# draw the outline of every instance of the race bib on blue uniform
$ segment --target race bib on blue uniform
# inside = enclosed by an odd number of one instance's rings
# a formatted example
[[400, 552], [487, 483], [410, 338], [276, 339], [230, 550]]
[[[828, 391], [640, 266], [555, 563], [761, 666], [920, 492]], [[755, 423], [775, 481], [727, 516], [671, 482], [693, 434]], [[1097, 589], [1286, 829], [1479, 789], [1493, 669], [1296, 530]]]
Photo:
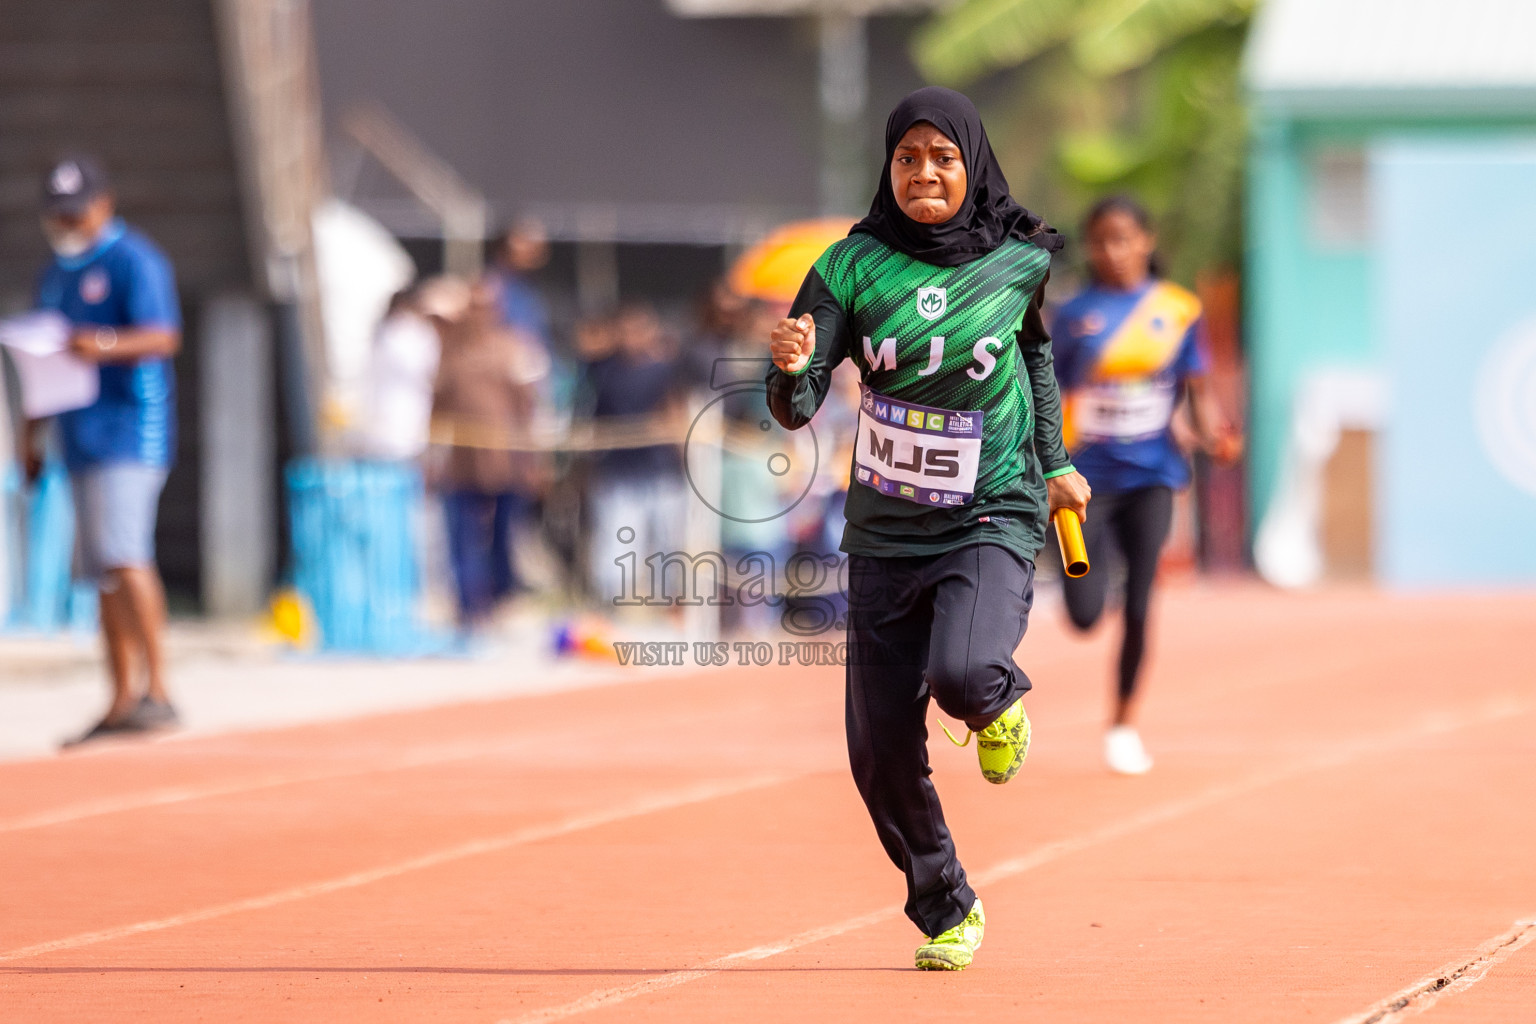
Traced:
[[1159, 377], [1148, 380], [1114, 380], [1094, 382], [1079, 389], [1070, 400], [1072, 418], [1078, 439], [1083, 443], [1104, 442], [1128, 442], [1160, 436], [1167, 428], [1173, 414], [1177, 393], [1175, 381]]
[[854, 479], [884, 494], [927, 506], [958, 506], [968, 504], [974, 495], [982, 447], [984, 412], [979, 410], [961, 411], [941, 409], [887, 398], [861, 384], [861, 398], [855, 454]]

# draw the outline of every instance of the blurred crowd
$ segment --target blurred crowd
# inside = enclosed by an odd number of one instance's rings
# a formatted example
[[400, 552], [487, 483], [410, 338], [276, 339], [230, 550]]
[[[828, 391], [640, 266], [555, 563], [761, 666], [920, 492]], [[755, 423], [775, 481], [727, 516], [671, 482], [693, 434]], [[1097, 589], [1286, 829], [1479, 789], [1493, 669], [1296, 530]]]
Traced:
[[719, 512], [717, 532], [709, 533], [730, 572], [726, 580], [703, 583], [739, 591], [721, 610], [727, 631], [759, 633], [775, 629], [781, 615], [784, 565], [797, 552], [836, 556], [849, 459], [836, 440], [851, 438], [858, 389], [851, 367], [822, 414], [818, 442], [803, 431], [791, 436], [771, 423], [762, 384], [767, 362], [764, 338], [788, 305], [735, 294], [722, 279], [701, 295], [688, 322], [668, 323], [645, 301], [630, 301], [556, 324], [536, 282], [550, 249], [541, 224], [515, 223], [498, 242], [490, 268], [475, 282], [440, 276], [417, 281], [394, 296], [375, 334], [361, 407], [348, 437], [349, 455], [403, 466], [421, 474], [430, 499], [425, 522], [442, 524], [421, 543], [430, 585], [451, 582], [459, 628], [468, 635], [483, 632], [510, 601], [544, 598], [610, 611], [628, 592], [647, 597], [646, 557], [690, 550], [685, 443], [701, 412], [719, 401], [719, 419], [710, 421], [711, 444], [719, 443], [718, 496], [703, 496]]

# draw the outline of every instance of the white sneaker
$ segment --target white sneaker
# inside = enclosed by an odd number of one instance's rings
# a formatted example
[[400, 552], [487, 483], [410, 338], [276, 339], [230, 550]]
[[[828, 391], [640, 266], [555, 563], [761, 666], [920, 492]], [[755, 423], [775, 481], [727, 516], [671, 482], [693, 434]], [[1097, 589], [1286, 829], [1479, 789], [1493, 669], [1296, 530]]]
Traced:
[[1118, 726], [1112, 728], [1106, 733], [1104, 745], [1105, 760], [1109, 768], [1116, 773], [1128, 775], [1138, 775], [1146, 773], [1154, 763], [1147, 753], [1136, 729], [1130, 726]]

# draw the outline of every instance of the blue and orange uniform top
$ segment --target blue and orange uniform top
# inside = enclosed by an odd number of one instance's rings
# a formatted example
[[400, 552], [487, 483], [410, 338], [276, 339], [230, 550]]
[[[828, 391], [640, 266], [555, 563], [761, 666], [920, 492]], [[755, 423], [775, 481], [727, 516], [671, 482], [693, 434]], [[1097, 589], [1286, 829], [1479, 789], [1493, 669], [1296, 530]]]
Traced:
[[1076, 468], [1097, 491], [1119, 493], [1156, 486], [1179, 488], [1189, 484], [1189, 467], [1170, 434], [1170, 423], [1185, 381], [1207, 372], [1200, 302], [1192, 293], [1172, 283], [1151, 278], [1137, 289], [1121, 290], [1092, 285], [1059, 308], [1052, 330], [1056, 374], [1064, 397], [1064, 437]]

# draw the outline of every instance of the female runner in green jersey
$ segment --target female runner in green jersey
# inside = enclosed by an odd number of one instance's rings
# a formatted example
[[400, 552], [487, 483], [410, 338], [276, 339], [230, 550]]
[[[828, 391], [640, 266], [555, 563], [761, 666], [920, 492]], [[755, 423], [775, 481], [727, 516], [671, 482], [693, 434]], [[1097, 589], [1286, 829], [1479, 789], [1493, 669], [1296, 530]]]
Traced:
[[[1040, 307], [1052, 255], [1061, 237], [1012, 200], [974, 105], [958, 92], [928, 87], [905, 97], [886, 122], [886, 164], [869, 215], [816, 261], [790, 312], [770, 334], [769, 409], [790, 430], [808, 423], [828, 392], [832, 369], [845, 358], [855, 362], [863, 383], [842, 550], [850, 556], [846, 721], [852, 773], [887, 853], [907, 877], [906, 912], [927, 938], [915, 954], [920, 969], [961, 969], [969, 965], [985, 929], [982, 906], [965, 878], [929, 775], [926, 717], [929, 698], [977, 734], [982, 773], [998, 784], [1016, 775], [1027, 753], [1030, 727], [1021, 701], [1031, 682], [1013, 659], [1032, 604], [1034, 564], [1051, 508], [1068, 507], [1085, 516], [1089, 487], [1072, 467], [1062, 442], [1060, 399]], [[1020, 359], [1027, 370], [1028, 390], [1020, 385]]]

